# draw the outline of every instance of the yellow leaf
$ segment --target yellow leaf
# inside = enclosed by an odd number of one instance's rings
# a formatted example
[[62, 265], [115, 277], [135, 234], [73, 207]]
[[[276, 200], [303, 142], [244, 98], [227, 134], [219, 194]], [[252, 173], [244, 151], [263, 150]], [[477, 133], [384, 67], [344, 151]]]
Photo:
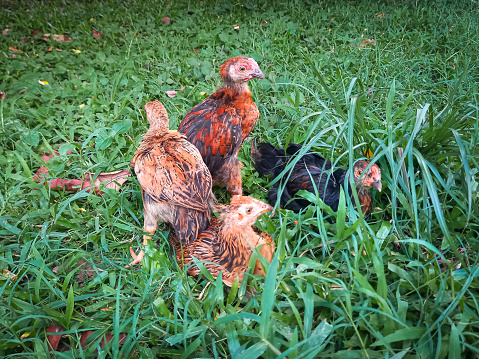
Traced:
[[206, 92], [202, 92], [200, 93], [202, 96], [206, 95]]
[[77, 54], [80, 54], [81, 52], [81, 50], [73, 49], [73, 52]]
[[[79, 107], [81, 109], [85, 106], [84, 102], [83, 104], [80, 104]], [[81, 209], [84, 211], [85, 211], [83, 208]]]
[[42, 85], [48, 85], [50, 84], [46, 81], [39, 80], [39, 83]]
[[22, 339], [26, 338], [30, 336], [30, 333], [26, 333], [28, 332], [24, 333], [23, 333], [20, 338]]

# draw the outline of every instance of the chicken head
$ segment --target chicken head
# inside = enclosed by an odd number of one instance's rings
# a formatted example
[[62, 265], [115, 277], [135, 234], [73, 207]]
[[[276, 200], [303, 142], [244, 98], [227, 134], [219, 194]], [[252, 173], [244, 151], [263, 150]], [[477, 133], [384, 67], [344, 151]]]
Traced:
[[237, 56], [229, 59], [222, 65], [220, 67], [220, 77], [224, 80], [225, 84], [239, 84], [257, 78], [264, 79], [265, 76], [254, 59], [241, 56]]
[[376, 188], [378, 191], [382, 191], [381, 174], [379, 167], [375, 164], [372, 165], [367, 172], [363, 174], [364, 171], [370, 163], [369, 161], [357, 161], [353, 167], [353, 172], [355, 183], [363, 186]]

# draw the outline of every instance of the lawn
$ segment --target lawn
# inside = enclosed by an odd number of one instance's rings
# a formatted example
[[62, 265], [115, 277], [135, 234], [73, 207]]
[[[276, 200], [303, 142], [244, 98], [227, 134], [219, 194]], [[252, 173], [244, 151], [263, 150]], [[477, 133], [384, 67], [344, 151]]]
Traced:
[[[252, 1], [248, 2], [226, 1], [9, 1], [0, 1], [1, 44], [0, 74], [0, 321], [0, 358], [48, 358], [49, 344], [59, 343], [55, 356], [59, 358], [137, 358], [192, 357], [199, 358], [471, 358], [479, 356], [479, 215], [477, 186], [479, 153], [479, 5], [477, 1]], [[119, 191], [104, 187], [101, 197], [86, 189], [75, 192], [52, 189], [44, 184], [52, 179], [78, 179], [127, 169], [147, 124], [143, 106], [150, 100], [160, 100], [168, 110], [171, 128], [175, 130], [187, 111], [216, 89], [219, 83], [219, 66], [228, 58], [242, 54], [256, 59], [267, 79], [249, 82], [261, 116], [251, 136], [276, 145], [291, 142], [302, 144], [345, 168], [367, 155], [381, 167], [383, 192], [374, 191], [374, 211], [365, 221], [350, 202], [341, 203], [337, 213], [315, 211], [313, 205], [302, 215], [277, 208], [273, 217], [262, 216], [258, 225], [273, 236], [277, 249], [265, 277], [248, 275], [241, 285], [227, 289], [220, 280], [190, 277], [170, 259], [166, 228], [160, 226], [141, 267], [123, 269], [130, 260], [129, 247], [140, 245], [143, 221], [140, 187], [134, 175], [126, 179]], [[264, 201], [272, 180], [260, 177], [252, 166], [250, 137], [240, 150], [244, 192]], [[223, 188], [214, 188], [219, 201], [225, 204], [230, 197]], [[42, 165], [49, 169], [44, 181], [32, 178]], [[252, 298], [247, 298], [247, 284], [255, 290]], [[40, 156], [59, 153], [45, 163]], [[319, 206], [323, 203], [312, 193], [309, 198]]]

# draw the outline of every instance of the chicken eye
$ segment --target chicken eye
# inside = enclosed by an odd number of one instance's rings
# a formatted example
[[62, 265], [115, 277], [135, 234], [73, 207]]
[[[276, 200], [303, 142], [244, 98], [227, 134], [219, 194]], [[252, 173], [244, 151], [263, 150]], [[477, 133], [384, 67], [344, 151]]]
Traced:
[[243, 72], [246, 70], [246, 67], [244, 66], [240, 66], [239, 69], [242, 73]]
[[248, 208], [246, 211], [246, 213], [250, 214], [251, 212], [251, 208]]
[[362, 173], [362, 171], [360, 170], [359, 171], [358, 169], [357, 174], [359, 177]]

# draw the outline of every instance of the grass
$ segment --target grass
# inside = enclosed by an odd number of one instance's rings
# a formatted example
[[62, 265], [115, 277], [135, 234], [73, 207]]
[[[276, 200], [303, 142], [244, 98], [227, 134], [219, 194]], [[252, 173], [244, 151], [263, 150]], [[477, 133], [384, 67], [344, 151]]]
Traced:
[[[55, 356], [60, 357], [118, 357], [373, 358], [470, 358], [478, 356], [479, 313], [478, 226], [477, 183], [479, 127], [478, 81], [479, 29], [478, 5], [476, 1], [322, 2], [229, 2], [225, 1], [136, 3], [132, 1], [70, 2], [57, 0], [49, 2], [2, 1], [0, 19], [8, 35], [0, 37], [2, 82], [0, 88], [7, 96], [0, 104], [0, 324], [0, 357], [48, 358], [46, 329], [56, 323], [66, 330]], [[257, 292], [251, 300], [245, 297], [246, 281], [227, 292], [221, 281], [189, 277], [169, 260], [166, 233], [158, 231], [141, 270], [123, 269], [129, 259], [129, 245], [141, 243], [142, 205], [137, 179], [128, 179], [121, 192], [107, 189], [101, 198], [85, 191], [74, 193], [51, 190], [31, 180], [40, 165], [40, 155], [60, 146], [61, 155], [47, 164], [52, 177], [79, 178], [86, 172], [98, 173], [126, 169], [146, 126], [143, 104], [154, 99], [162, 101], [170, 114], [170, 127], [175, 128], [189, 109], [218, 87], [218, 65], [238, 53], [256, 58], [267, 78], [251, 84], [253, 96], [262, 116], [252, 135], [271, 143], [298, 142], [323, 154], [339, 166], [348, 167], [369, 149], [383, 176], [383, 192], [374, 194], [374, 210], [367, 223], [346, 200], [332, 216], [332, 225], [312, 208], [300, 215], [282, 210], [259, 224], [276, 239], [277, 251], [265, 278], [247, 277]], [[270, 181], [259, 177], [252, 167], [249, 139], [240, 152], [245, 193], [264, 200]], [[73, 42], [39, 40], [45, 34], [66, 34]], [[93, 330], [95, 339], [85, 348], [80, 347], [81, 334]], [[98, 342], [107, 333], [114, 337], [103, 349]], [[216, 189], [220, 201], [228, 201], [224, 190]], [[95, 39], [91, 30], [102, 31], [102, 39]], [[307, 197], [321, 207], [322, 203], [312, 194]], [[165, 15], [172, 19], [169, 25], [160, 21]], [[164, 92], [177, 89], [174, 99]]]

